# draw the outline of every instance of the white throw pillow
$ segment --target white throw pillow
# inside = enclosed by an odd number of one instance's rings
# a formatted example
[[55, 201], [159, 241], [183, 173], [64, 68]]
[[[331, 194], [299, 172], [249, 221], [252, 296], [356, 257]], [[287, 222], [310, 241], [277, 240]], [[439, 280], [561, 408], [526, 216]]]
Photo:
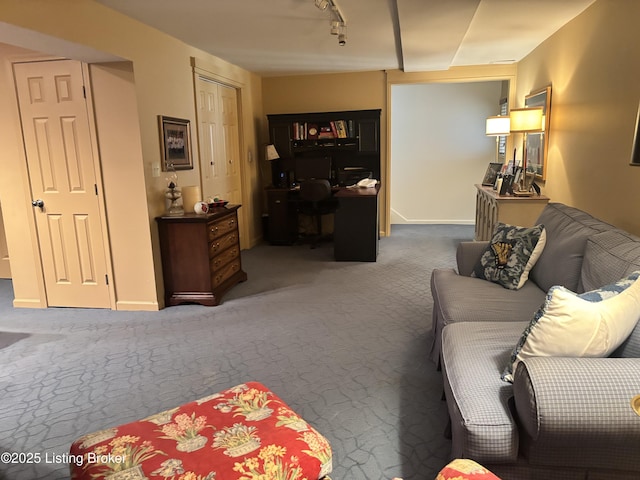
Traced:
[[640, 318], [640, 270], [616, 283], [602, 288], [579, 295], [561, 286], [555, 286], [550, 289], [545, 301], [523, 333], [511, 356], [510, 361], [502, 375], [503, 380], [512, 382], [514, 372], [518, 362], [527, 357], [542, 356], [571, 357], [605, 357], [610, 355], [631, 333]]

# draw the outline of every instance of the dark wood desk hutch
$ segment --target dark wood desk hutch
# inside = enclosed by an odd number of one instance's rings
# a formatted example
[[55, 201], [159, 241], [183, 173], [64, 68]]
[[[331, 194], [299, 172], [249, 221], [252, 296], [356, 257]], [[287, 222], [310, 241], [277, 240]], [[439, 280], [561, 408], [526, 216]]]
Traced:
[[295, 240], [297, 233], [297, 214], [288, 205], [288, 190], [299, 181], [300, 163], [306, 161], [324, 163], [330, 161], [330, 170], [327, 174], [332, 185], [346, 186], [368, 176], [380, 180], [380, 109], [368, 110], [267, 115], [269, 124], [270, 142], [275, 146], [280, 158], [271, 162], [273, 188], [267, 191], [269, 218], [269, 241], [274, 244], [290, 244]]
[[227, 207], [213, 208], [207, 215], [198, 215], [194, 213], [186, 213], [182, 216], [162, 216], [157, 218], [162, 259], [166, 307], [184, 303], [197, 303], [207, 306], [214, 306], [219, 304], [224, 293], [238, 283], [247, 280], [247, 274], [242, 270], [239, 237], [237, 211], [240, 205], [228, 205]]

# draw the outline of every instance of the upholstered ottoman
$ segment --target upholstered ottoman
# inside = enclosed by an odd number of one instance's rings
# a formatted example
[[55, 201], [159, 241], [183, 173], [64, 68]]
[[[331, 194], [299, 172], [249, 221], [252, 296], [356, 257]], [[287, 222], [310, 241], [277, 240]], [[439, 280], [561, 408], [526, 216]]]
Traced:
[[319, 480], [332, 471], [332, 452], [328, 441], [265, 386], [256, 382], [249, 382], [135, 422], [85, 435], [74, 442], [70, 449], [71, 478], [75, 480], [136, 480], [140, 479], [185, 480], [303, 480]]
[[439, 472], [435, 480], [499, 480], [501, 479], [484, 467], [472, 460], [468, 459], [454, 459]]

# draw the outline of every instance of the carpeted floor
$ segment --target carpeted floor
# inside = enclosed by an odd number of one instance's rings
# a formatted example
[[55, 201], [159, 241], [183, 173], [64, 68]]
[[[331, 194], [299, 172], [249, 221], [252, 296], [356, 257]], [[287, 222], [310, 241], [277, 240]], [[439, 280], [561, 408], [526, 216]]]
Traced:
[[243, 252], [243, 267], [250, 278], [227, 294], [221, 306], [211, 308], [188, 304], [155, 312], [119, 312], [100, 310], [58, 308], [34, 310], [12, 308], [12, 282], [0, 279], [0, 451], [42, 455], [40, 463], [0, 464], [0, 477], [7, 480], [68, 479], [68, 465], [44, 461], [49, 456], [67, 453], [70, 443], [82, 434], [135, 420], [248, 380], [258, 380], [273, 390], [330, 440], [334, 453], [334, 480], [432, 479], [449, 458], [450, 442], [442, 436], [447, 422], [446, 404], [441, 400], [442, 377], [427, 357], [432, 302], [428, 283], [432, 268], [453, 266], [456, 243], [473, 237], [472, 226], [394, 226], [390, 237], [382, 238], [377, 263], [334, 262], [330, 243], [311, 251], [308, 246], [280, 247], [262, 245]]

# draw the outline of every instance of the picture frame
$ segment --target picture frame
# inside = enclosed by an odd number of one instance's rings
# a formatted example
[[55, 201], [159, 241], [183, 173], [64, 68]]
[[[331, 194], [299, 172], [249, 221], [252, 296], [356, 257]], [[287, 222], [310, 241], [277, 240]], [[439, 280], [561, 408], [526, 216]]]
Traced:
[[640, 104], [636, 115], [636, 122], [635, 124], [633, 141], [630, 165], [633, 166], [640, 166]]
[[[506, 158], [507, 140], [507, 136], [503, 135], [498, 137], [497, 157], [498, 161], [505, 162]], [[499, 101], [499, 116], [508, 116], [508, 99], [505, 97]]]
[[161, 166], [163, 171], [168, 171], [171, 164], [175, 170], [188, 170], [193, 169], [193, 164], [191, 148], [190, 120], [160, 115], [158, 117], [160, 134]]
[[540, 133], [530, 133], [526, 134], [525, 150], [524, 154], [526, 159], [527, 171], [534, 173], [536, 177], [544, 181], [547, 175], [547, 158], [549, 138], [549, 133], [551, 109], [551, 85], [530, 93], [525, 98], [525, 107], [529, 108], [536, 107], [542, 107], [543, 111], [544, 131]]
[[495, 184], [497, 176], [501, 171], [503, 164], [495, 162], [491, 162], [488, 166], [483, 179], [482, 184], [484, 186], [492, 186]]

